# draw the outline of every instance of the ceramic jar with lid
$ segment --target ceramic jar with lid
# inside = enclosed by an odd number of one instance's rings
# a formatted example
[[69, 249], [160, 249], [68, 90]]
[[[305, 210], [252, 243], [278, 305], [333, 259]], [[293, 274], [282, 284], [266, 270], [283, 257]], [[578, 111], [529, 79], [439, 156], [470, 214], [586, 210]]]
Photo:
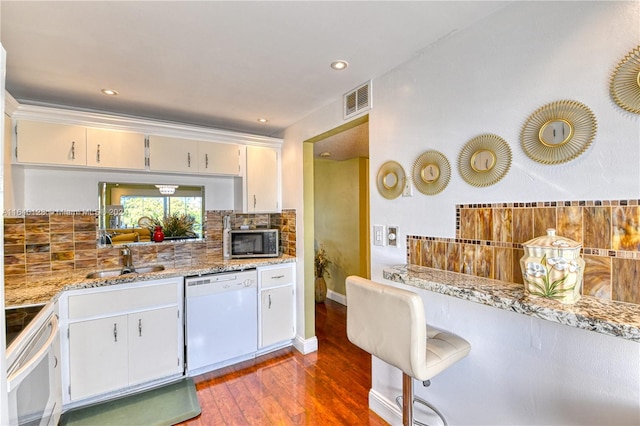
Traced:
[[523, 243], [524, 255], [520, 261], [526, 293], [530, 295], [544, 297], [560, 301], [565, 304], [571, 304], [577, 302], [580, 297], [585, 263], [580, 254], [581, 244], [570, 239], [556, 235], [555, 229], [547, 229], [547, 235], [535, 238]]

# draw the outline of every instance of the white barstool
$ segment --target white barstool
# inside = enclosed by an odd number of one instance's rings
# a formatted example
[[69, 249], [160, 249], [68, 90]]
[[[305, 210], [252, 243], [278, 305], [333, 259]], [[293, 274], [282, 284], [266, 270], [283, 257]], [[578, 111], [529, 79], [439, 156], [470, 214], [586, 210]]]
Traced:
[[402, 396], [396, 399], [402, 409], [403, 425], [412, 426], [414, 422], [413, 415], [413, 402], [419, 402], [430, 408], [447, 424], [443, 415], [429, 403], [420, 398], [414, 396], [412, 378], [422, 381], [424, 385], [428, 386], [432, 378], [466, 356], [470, 352], [471, 346], [466, 340], [454, 334], [431, 327], [426, 325], [424, 306], [420, 296], [410, 291], [379, 283], [356, 276], [349, 276], [346, 280], [347, 312], [347, 336], [352, 343], [403, 372], [403, 381]]

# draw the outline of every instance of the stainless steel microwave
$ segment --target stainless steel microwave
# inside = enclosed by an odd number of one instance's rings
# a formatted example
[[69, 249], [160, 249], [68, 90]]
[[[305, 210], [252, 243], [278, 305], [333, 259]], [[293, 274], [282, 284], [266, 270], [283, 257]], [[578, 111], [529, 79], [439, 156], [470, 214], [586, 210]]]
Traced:
[[232, 230], [230, 234], [231, 258], [237, 258], [275, 257], [279, 257], [279, 238], [277, 229], [249, 229], [247, 230]]

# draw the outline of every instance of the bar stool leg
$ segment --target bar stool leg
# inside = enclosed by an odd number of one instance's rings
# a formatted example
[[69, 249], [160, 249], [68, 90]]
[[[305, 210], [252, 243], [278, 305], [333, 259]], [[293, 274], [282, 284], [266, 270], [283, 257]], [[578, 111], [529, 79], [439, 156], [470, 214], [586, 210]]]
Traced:
[[402, 395], [402, 408], [403, 426], [413, 426], [413, 402], [414, 398], [412, 377], [404, 373], [403, 372]]

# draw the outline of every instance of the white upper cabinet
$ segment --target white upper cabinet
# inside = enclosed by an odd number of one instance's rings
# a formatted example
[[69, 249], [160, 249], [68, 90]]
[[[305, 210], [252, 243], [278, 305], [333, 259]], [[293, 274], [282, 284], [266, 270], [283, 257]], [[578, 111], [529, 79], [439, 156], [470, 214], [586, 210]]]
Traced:
[[149, 138], [149, 169], [153, 171], [190, 172], [194, 173], [198, 171], [198, 163], [197, 159], [198, 147], [198, 141], [187, 139], [150, 135]]
[[209, 142], [199, 142], [198, 147], [198, 173], [217, 174], [238, 176], [240, 172], [240, 146], [236, 144], [232, 144]]
[[141, 133], [127, 132], [109, 130], [93, 128], [87, 128], [87, 166], [94, 167], [114, 168], [118, 169], [141, 170], [145, 170], [145, 135]]
[[183, 172], [192, 173], [238, 176], [240, 172], [239, 163], [239, 145], [235, 144], [220, 143], [151, 135], [149, 139], [149, 169], [155, 171]]
[[278, 156], [278, 152], [275, 148], [247, 145], [246, 158], [247, 165], [246, 170], [246, 213], [257, 213], [278, 212], [280, 208], [280, 184]]
[[26, 120], [20, 120], [16, 128], [16, 147], [14, 155], [18, 163], [48, 164], [82, 166], [86, 166], [86, 128], [82, 126], [51, 123]]

